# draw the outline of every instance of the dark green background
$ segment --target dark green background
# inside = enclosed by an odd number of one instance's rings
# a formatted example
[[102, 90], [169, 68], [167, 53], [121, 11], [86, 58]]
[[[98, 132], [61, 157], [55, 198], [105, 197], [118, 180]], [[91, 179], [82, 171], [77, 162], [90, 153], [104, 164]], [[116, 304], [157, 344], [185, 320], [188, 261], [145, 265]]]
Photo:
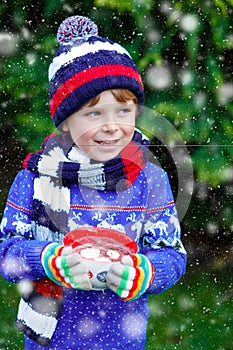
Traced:
[[[57, 48], [56, 35], [58, 26], [64, 18], [76, 14], [88, 16], [98, 24], [100, 35], [118, 42], [128, 50], [139, 67], [145, 86], [147, 108], [164, 117], [175, 127], [183, 141], [192, 160], [195, 182], [192, 200], [182, 224], [183, 236], [189, 258], [187, 274], [177, 286], [159, 296], [152, 296], [150, 300], [151, 318], [148, 333], [148, 349], [183, 349], [223, 350], [232, 349], [233, 334], [232, 307], [233, 284], [232, 277], [233, 253], [232, 239], [233, 223], [233, 166], [232, 162], [233, 148], [233, 86], [232, 75], [233, 53], [233, 1], [155, 1], [149, 0], [126, 1], [108, 0], [85, 1], [59, 0], [34, 2], [23, 0], [3, 0], [0, 4], [0, 107], [1, 141], [0, 145], [1, 213], [3, 209], [9, 187], [27, 152], [37, 149], [44, 137], [55, 130], [49, 114], [48, 93], [48, 67]], [[19, 295], [18, 288], [1, 280], [0, 299], [1, 320], [0, 327], [0, 349], [23, 349], [22, 338], [13, 327]], [[157, 126], [155, 118], [143, 118], [141, 126], [152, 139], [152, 149], [161, 164], [168, 172], [176, 199], [178, 185], [176, 165], [166, 148], [150, 131]], [[159, 68], [164, 72], [163, 83], [166, 77], [170, 78], [170, 83], [156, 87], [156, 77], [150, 74]]]

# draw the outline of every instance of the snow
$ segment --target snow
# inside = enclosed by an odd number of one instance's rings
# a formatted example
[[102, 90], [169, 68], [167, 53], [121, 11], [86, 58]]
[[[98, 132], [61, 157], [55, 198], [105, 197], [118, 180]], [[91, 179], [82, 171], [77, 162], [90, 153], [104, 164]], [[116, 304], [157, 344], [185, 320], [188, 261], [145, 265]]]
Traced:
[[199, 23], [198, 18], [196, 15], [192, 14], [186, 14], [181, 18], [180, 25], [183, 31], [188, 32], [190, 33], [195, 31], [197, 28]]
[[19, 38], [15, 35], [11, 34], [7, 32], [0, 32], [0, 55], [5, 56], [10, 56], [16, 52], [17, 50], [17, 45], [19, 41]]
[[147, 83], [150, 87], [155, 89], [158, 90], [162, 90], [170, 87], [172, 83], [172, 75], [170, 70], [169, 67], [152, 65], [153, 66], [148, 69], [146, 73], [146, 77], [145, 78]]
[[226, 82], [221, 86], [219, 87], [218, 92], [218, 100], [221, 105], [224, 105], [231, 100], [233, 100], [233, 83], [231, 82]]
[[181, 72], [180, 79], [183, 85], [187, 85], [191, 83], [194, 77], [193, 78], [193, 74], [190, 70], [186, 69], [187, 70], [184, 70]]

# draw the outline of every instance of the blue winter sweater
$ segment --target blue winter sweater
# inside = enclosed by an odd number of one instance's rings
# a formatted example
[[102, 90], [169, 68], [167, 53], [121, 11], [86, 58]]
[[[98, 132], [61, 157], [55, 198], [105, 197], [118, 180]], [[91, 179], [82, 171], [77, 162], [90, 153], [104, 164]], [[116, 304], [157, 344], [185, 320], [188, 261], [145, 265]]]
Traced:
[[[96, 190], [82, 185], [72, 184], [70, 190], [68, 217], [68, 231], [85, 226], [97, 226], [110, 228], [123, 232], [136, 240], [139, 246], [139, 252], [145, 254], [153, 264], [156, 274], [152, 285], [142, 297], [132, 302], [122, 301], [112, 290], [96, 291], [84, 291], [73, 289], [63, 288], [62, 312], [49, 347], [43, 347], [26, 337], [25, 344], [25, 349], [63, 349], [71, 350], [84, 349], [112, 350], [133, 349], [141, 350], [145, 348], [147, 322], [149, 317], [148, 302], [148, 295], [161, 293], [176, 283], [185, 272], [186, 262], [186, 254], [181, 241], [179, 224], [171, 190], [167, 175], [163, 170], [154, 164], [148, 162], [130, 188], [123, 191], [116, 192]], [[39, 280], [46, 277], [40, 258], [43, 248], [51, 241], [56, 241], [62, 243], [63, 234], [45, 226], [43, 212], [37, 210], [33, 198], [40, 196], [36, 173], [23, 169], [16, 177], [9, 194], [1, 225], [1, 237], [3, 241], [0, 246], [0, 271], [3, 277], [14, 284], [26, 279], [31, 280]]]

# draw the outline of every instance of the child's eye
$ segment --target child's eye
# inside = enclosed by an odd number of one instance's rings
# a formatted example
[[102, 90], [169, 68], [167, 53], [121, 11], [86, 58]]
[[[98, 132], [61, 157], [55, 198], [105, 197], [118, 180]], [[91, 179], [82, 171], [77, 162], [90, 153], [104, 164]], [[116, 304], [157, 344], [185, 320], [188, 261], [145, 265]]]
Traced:
[[121, 114], [125, 114], [130, 112], [131, 111], [130, 108], [123, 108], [119, 110], [118, 113]]
[[94, 117], [101, 115], [101, 112], [96, 110], [92, 111], [91, 111], [86, 114], [87, 116]]

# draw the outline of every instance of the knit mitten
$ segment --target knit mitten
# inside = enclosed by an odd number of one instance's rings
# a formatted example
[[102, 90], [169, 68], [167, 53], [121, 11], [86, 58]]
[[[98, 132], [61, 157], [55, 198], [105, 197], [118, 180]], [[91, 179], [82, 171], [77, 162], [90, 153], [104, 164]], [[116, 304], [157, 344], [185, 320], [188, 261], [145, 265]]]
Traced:
[[46, 275], [54, 282], [62, 286], [70, 288], [74, 288], [86, 290], [91, 290], [91, 284], [90, 280], [88, 276], [88, 270], [81, 258], [79, 254], [73, 252], [72, 246], [63, 246], [56, 243], [49, 243], [43, 250], [41, 256], [41, 261], [45, 271]]
[[133, 254], [131, 255], [124, 256], [121, 263], [112, 264], [106, 276], [107, 282], [108, 287], [112, 290], [122, 299], [126, 301], [130, 301], [138, 299], [151, 285], [155, 275], [154, 268], [152, 264], [148, 258], [144, 255], [140, 254]]

